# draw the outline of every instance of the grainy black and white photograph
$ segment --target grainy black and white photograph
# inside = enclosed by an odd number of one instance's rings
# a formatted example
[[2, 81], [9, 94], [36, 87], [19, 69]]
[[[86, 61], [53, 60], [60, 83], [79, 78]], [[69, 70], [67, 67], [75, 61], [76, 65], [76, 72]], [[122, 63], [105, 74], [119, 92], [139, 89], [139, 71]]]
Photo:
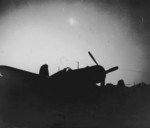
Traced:
[[0, 128], [150, 128], [150, 1], [146, 0], [1, 0], [0, 3]]

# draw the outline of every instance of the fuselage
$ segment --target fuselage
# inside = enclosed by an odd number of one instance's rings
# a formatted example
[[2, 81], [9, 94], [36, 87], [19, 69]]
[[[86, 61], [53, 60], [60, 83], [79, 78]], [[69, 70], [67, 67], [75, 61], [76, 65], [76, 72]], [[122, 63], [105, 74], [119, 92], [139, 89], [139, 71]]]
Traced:
[[105, 69], [101, 66], [99, 66], [95, 65], [97, 66], [93, 66], [77, 69], [73, 70], [71, 69], [64, 69], [55, 74], [51, 76], [51, 78], [58, 79], [60, 82], [62, 79], [62, 82], [68, 82], [66, 81], [70, 82], [83, 83], [100, 83], [105, 80], [106, 76]]

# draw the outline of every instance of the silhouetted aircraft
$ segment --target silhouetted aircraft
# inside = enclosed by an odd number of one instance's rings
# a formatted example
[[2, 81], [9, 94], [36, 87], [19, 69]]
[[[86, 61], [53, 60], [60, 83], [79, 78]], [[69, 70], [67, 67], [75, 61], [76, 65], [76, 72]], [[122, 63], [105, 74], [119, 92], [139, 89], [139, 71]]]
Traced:
[[0, 66], [0, 85], [13, 85], [17, 86], [17, 85], [21, 86], [34, 84], [34, 85], [38, 84], [38, 85], [42, 84], [42, 85], [46, 84], [50, 86], [52, 86], [52, 84], [61, 85], [59, 86], [65, 87], [65, 85], [70, 85], [71, 88], [71, 85], [80, 84], [80, 85], [82, 84], [86, 85], [87, 84], [92, 84], [101, 83], [101, 87], [105, 85], [105, 82], [106, 74], [116, 70], [119, 68], [117, 66], [106, 70], [101, 66], [99, 65], [93, 56], [90, 52], [88, 52], [90, 56], [96, 64], [96, 65], [88, 67], [77, 69], [73, 70], [68, 67], [50, 76], [49, 77], [48, 69], [48, 65], [42, 65], [40, 69], [40, 73], [38, 74], [37, 74], [22, 70], [7, 66]]
[[118, 69], [118, 66], [116, 66], [107, 70], [103, 69], [105, 68], [103, 67], [97, 63], [97, 62], [93, 56], [90, 52], [88, 52], [90, 56], [96, 64], [96, 65], [88, 67], [87, 65], [87, 67], [73, 70], [68, 67], [58, 72], [51, 76], [51, 78], [58, 79], [59, 79], [60, 83], [65, 83], [63, 82], [67, 83], [66, 82], [70, 84], [71, 85], [72, 83], [77, 84], [83, 84], [87, 85], [92, 84], [101, 83], [101, 86], [105, 86], [105, 82], [106, 74], [107, 74], [114, 71]]

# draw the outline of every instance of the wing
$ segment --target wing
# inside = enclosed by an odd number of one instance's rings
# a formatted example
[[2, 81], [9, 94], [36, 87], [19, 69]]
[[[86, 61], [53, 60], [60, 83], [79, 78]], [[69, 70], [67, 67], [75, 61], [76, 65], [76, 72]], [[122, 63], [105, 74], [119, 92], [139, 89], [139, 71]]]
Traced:
[[47, 81], [47, 78], [31, 72], [26, 71], [11, 67], [7, 66], [0, 66], [0, 85], [17, 85], [21, 84], [19, 85], [26, 83], [26, 84], [36, 82], [43, 81]]

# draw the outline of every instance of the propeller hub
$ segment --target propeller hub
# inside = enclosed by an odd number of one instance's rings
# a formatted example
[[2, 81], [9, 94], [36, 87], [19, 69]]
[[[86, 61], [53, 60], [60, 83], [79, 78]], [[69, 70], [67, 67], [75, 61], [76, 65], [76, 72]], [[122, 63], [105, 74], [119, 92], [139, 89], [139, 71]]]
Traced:
[[118, 69], [119, 67], [118, 66], [111, 68], [107, 70], [106, 70], [100, 65], [99, 65], [93, 56], [90, 52], [88, 52], [93, 61], [95, 62], [96, 66], [91, 67], [94, 69], [90, 70], [93, 72], [90, 74], [95, 74], [93, 77], [92, 75], [94, 82], [99, 83], [101, 83], [102, 87], [103, 85], [104, 87], [105, 83], [106, 74], [114, 71]]

